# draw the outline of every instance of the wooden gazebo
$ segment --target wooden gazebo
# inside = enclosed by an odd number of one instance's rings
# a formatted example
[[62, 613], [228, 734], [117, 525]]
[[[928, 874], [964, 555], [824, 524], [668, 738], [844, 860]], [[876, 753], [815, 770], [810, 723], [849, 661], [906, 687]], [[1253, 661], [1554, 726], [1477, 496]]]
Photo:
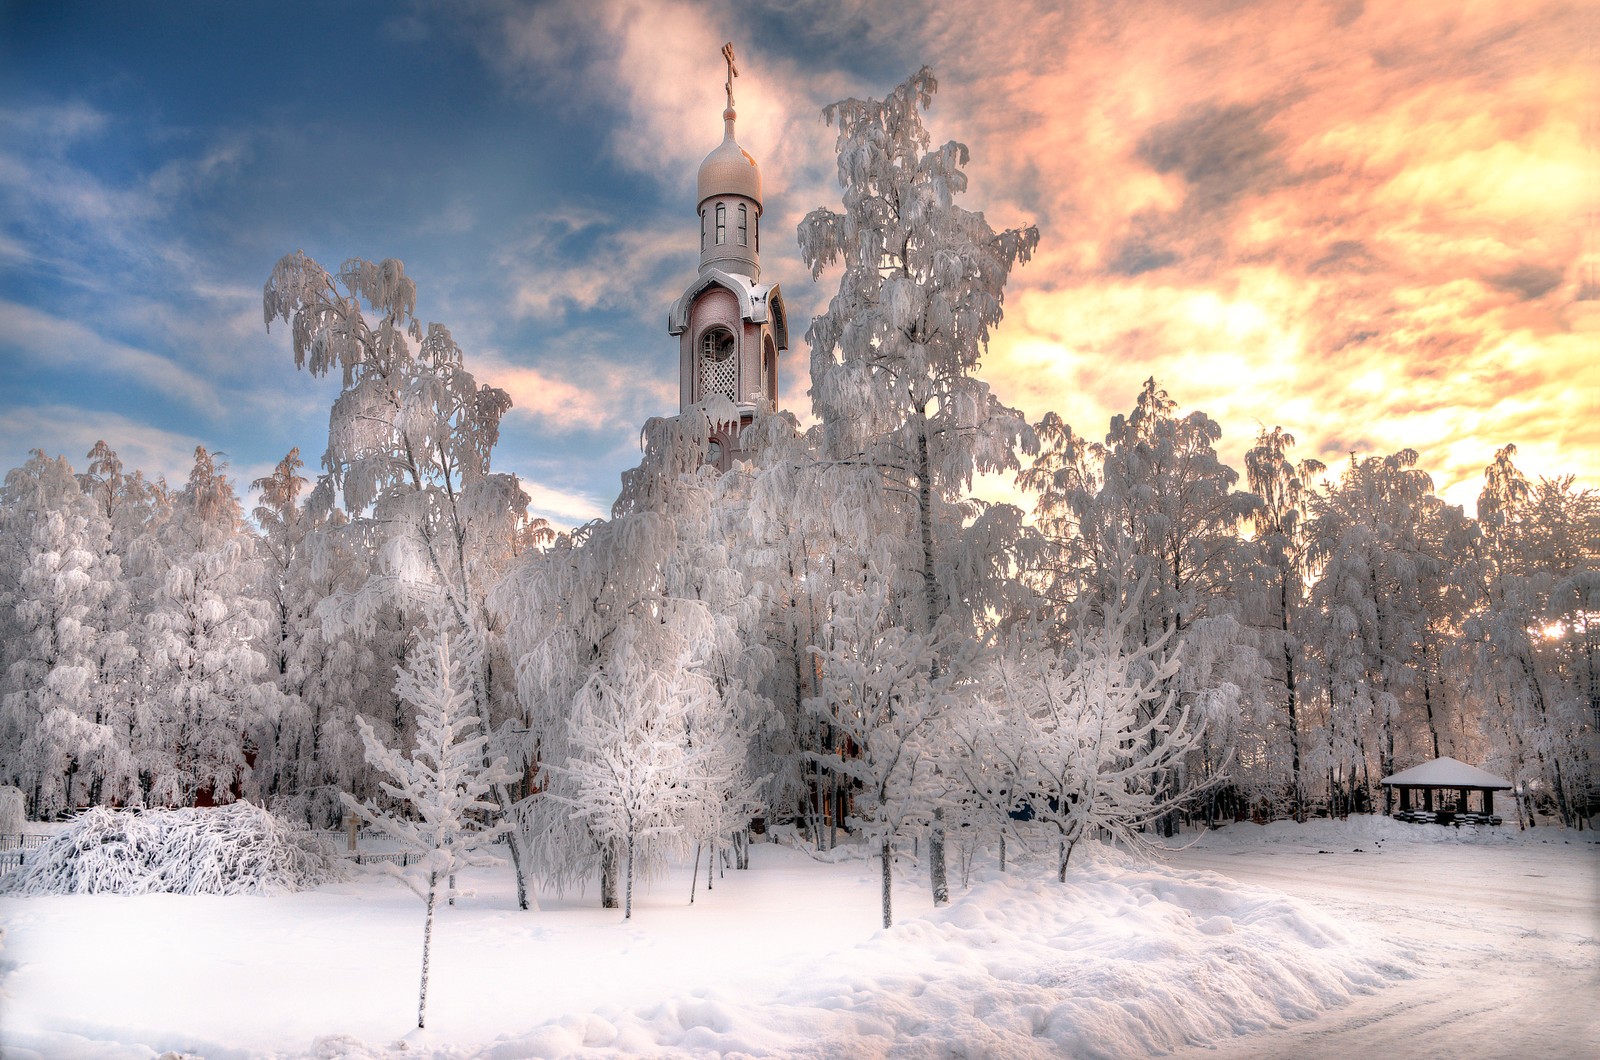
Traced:
[[[1380, 784], [1392, 790], [1399, 789], [1400, 808], [1393, 816], [1398, 820], [1420, 823], [1459, 824], [1463, 823], [1500, 824], [1502, 819], [1493, 813], [1493, 792], [1512, 789], [1512, 783], [1483, 770], [1448, 757], [1441, 757], [1383, 779]], [[1470, 809], [1469, 798], [1472, 792], [1481, 793], [1479, 811]], [[1421, 791], [1421, 806], [1416, 805], [1413, 792]]]

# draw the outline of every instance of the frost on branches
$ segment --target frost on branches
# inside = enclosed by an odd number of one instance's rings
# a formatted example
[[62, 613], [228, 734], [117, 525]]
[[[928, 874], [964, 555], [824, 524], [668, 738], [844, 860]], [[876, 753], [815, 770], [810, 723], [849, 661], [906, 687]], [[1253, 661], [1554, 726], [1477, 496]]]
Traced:
[[131, 693], [110, 672], [127, 668], [132, 656], [128, 628], [113, 628], [117, 610], [126, 611], [118, 556], [106, 554], [109, 525], [83, 493], [65, 460], [34, 452], [26, 465], [6, 476], [0, 512], [11, 546], [0, 575], [0, 599], [8, 603], [0, 689], [0, 772], [20, 786], [34, 815], [47, 817], [100, 797], [128, 798], [137, 787], [126, 735], [127, 703]]
[[246, 527], [238, 499], [218, 462], [202, 447], [197, 447], [189, 482], [176, 499], [173, 516], [160, 528], [158, 543], [165, 568], [155, 592], [147, 622], [150, 700], [143, 721], [148, 736], [139, 766], [149, 779], [149, 802], [190, 806], [202, 793], [226, 802], [247, 776], [247, 734], [278, 707], [278, 691], [267, 679], [267, 661], [259, 646], [268, 625], [268, 608], [256, 593], [258, 574], [254, 539]]
[[896, 839], [909, 830], [931, 826], [948, 790], [949, 756], [948, 728], [960, 691], [955, 677], [965, 666], [935, 666], [937, 658], [958, 659], [964, 639], [954, 635], [946, 618], [928, 635], [895, 620], [883, 578], [868, 578], [861, 589], [835, 594], [817, 657], [821, 674], [817, 696], [805, 700], [805, 708], [833, 731], [832, 753], [813, 753], [819, 765], [848, 782], [855, 789], [857, 814], [865, 841], [881, 857], [881, 902], [884, 928], [892, 925], [892, 871]]
[[[424, 329], [414, 315], [417, 293], [401, 262], [350, 260], [335, 275], [299, 252], [280, 259], [263, 289], [265, 323], [281, 318], [290, 325], [296, 365], [318, 376], [338, 371], [343, 387], [331, 410], [324, 476], [310, 498], [319, 510], [329, 510], [337, 497], [350, 517], [374, 539], [378, 557], [372, 575], [352, 592], [340, 595], [330, 612], [339, 627], [368, 634], [398, 613], [402, 621], [447, 622], [464, 644], [471, 643], [466, 691], [486, 735], [508, 720], [508, 697], [497, 696], [491, 674], [497, 643], [485, 609], [488, 590], [521, 551], [543, 542], [549, 533], [542, 520], [529, 519], [526, 498], [515, 475], [492, 472], [491, 457], [510, 398], [503, 389], [476, 383], [447, 327], [433, 322]], [[512, 833], [510, 844], [521, 908], [530, 904], [519, 835]], [[496, 785], [493, 795], [503, 817], [513, 816], [517, 799], [508, 782]]]
[[1150, 847], [1145, 828], [1219, 780], [1220, 776], [1175, 782], [1167, 778], [1184, 777], [1183, 762], [1198, 747], [1204, 727], [1196, 711], [1181, 700], [1170, 684], [1179, 667], [1179, 653], [1164, 640], [1146, 646], [1130, 640], [1128, 627], [1139, 617], [1135, 601], [1143, 597], [1148, 583], [1141, 580], [1133, 591], [1115, 600], [1098, 624], [1080, 623], [1072, 648], [1062, 652], [1050, 647], [1041, 630], [1018, 629], [992, 657], [989, 693], [998, 706], [999, 722], [975, 734], [974, 758], [990, 757], [1008, 766], [1001, 778], [1015, 808], [1054, 829], [1058, 837], [1058, 878], [1064, 883], [1071, 854], [1079, 842], [1102, 834], [1134, 849]]
[[466, 668], [451, 650], [448, 634], [439, 634], [432, 653], [420, 653], [398, 679], [397, 692], [417, 710], [417, 743], [409, 757], [382, 744], [365, 718], [358, 720], [369, 763], [391, 779], [380, 784], [384, 792], [402, 808], [398, 813], [383, 809], [376, 801], [360, 802], [346, 794], [346, 806], [387, 837], [421, 858], [403, 868], [388, 862], [380, 866], [422, 898], [426, 907], [417, 1027], [424, 1027], [433, 921], [437, 899], [465, 893], [455, 888], [455, 873], [461, 867], [501, 865], [505, 862], [485, 849], [505, 833], [505, 827], [484, 825], [497, 806], [483, 797], [513, 779], [501, 757], [485, 764], [486, 735], [476, 734], [478, 722], [467, 685]]
[[318, 836], [296, 829], [253, 804], [240, 801], [225, 807], [121, 811], [97, 807], [83, 813], [35, 852], [29, 853], [23, 867], [0, 881], [0, 891], [26, 895], [103, 893], [127, 895], [158, 893], [225, 895], [272, 895], [313, 888], [344, 876], [343, 862]]
[[633, 881], [651, 876], [669, 853], [743, 831], [756, 807], [748, 755], [751, 737], [768, 720], [768, 703], [754, 692], [757, 675], [770, 653], [754, 638], [760, 610], [733, 566], [717, 519], [716, 471], [703, 463], [712, 420], [736, 413], [724, 398], [721, 408], [692, 407], [679, 417], [651, 419], [644, 428], [645, 452], [639, 466], [627, 472], [610, 520], [595, 521], [561, 538], [547, 552], [527, 557], [493, 594], [495, 609], [504, 614], [532, 742], [538, 745], [541, 787], [523, 823], [546, 878], [559, 889], [581, 885], [598, 870], [604, 907], [630, 906]]
[[[976, 372], [992, 331], [1001, 321], [1004, 288], [1013, 265], [1029, 260], [1040, 235], [1034, 226], [994, 232], [981, 213], [956, 207], [953, 196], [966, 190], [968, 149], [952, 140], [934, 149], [921, 117], [938, 85], [925, 67], [880, 101], [847, 99], [824, 108], [825, 119], [838, 123], [837, 158], [843, 210], [814, 209], [799, 226], [800, 250], [815, 277], [835, 262], [843, 265], [838, 292], [810, 327], [812, 394], [822, 433], [830, 510], [867, 527], [858, 539], [881, 572], [906, 571], [895, 591], [907, 599], [896, 604], [913, 630], [927, 637], [945, 617], [964, 631], [984, 619], [1000, 568], [972, 557], [961, 529], [969, 522], [991, 529], [966, 497], [975, 473], [1017, 470], [1017, 450], [1034, 448], [1033, 436], [1022, 414], [1001, 404]], [[943, 811], [935, 811], [929, 827], [930, 879], [936, 904], [946, 901]], [[953, 662], [937, 656], [930, 664], [935, 673]]]

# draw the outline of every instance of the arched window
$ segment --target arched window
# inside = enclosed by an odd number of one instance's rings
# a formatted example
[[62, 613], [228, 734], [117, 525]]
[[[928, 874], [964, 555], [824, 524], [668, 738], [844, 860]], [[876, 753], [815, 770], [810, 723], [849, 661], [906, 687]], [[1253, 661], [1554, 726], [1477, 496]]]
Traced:
[[738, 240], [740, 246], [748, 246], [748, 228], [747, 209], [746, 205], [742, 204], [738, 206]]
[[700, 400], [714, 394], [721, 394], [734, 401], [738, 401], [737, 378], [737, 361], [734, 337], [730, 331], [720, 327], [714, 327], [702, 334], [699, 347]]
[[706, 248], [706, 213], [702, 206], [699, 212], [700, 224], [700, 249], [703, 253]]
[[715, 208], [715, 243], [720, 246], [726, 242], [726, 204], [718, 203]]

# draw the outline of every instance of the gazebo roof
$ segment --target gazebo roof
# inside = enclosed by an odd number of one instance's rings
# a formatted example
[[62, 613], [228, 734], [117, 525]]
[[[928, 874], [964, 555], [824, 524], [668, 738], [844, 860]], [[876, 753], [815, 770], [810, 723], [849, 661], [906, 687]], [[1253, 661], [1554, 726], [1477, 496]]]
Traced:
[[1448, 757], [1441, 757], [1382, 779], [1381, 785], [1438, 788], [1466, 788], [1499, 790], [1512, 788], [1512, 783], [1483, 770]]

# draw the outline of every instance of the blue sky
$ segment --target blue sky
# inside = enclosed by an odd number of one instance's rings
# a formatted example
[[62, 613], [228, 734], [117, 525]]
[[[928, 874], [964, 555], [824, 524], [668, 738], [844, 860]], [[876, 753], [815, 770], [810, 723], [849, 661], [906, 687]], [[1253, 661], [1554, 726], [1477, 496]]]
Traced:
[[[538, 511], [568, 525], [604, 513], [636, 452], [639, 423], [676, 410], [676, 344], [665, 332], [665, 308], [695, 272], [694, 169], [720, 137], [723, 39], [737, 42], [740, 140], [764, 166], [766, 277], [782, 282], [797, 332], [832, 289], [802, 269], [790, 233], [809, 208], [838, 202], [822, 105], [845, 95], [881, 94], [926, 61], [942, 80], [929, 126], [972, 147], [970, 207], [1000, 226], [1036, 222], [1044, 232], [1039, 259], [1017, 272], [987, 370], [1002, 398], [1037, 416], [1052, 408], [1093, 437], [1152, 374], [1187, 408], [1203, 408], [1224, 424], [1224, 452], [1236, 467], [1256, 428], [1282, 423], [1310, 456], [1416, 448], [1448, 497], [1468, 503], [1496, 445], [1516, 441], [1530, 470], [1595, 476], [1594, 312], [1581, 278], [1596, 260], [1579, 223], [1593, 204], [1576, 117], [1591, 83], [1576, 45], [1577, 8], [1539, 3], [1445, 15], [1398, 4], [916, 4], [799, 0], [779, 4], [465, 1], [448, 3], [0, 3], [0, 354], [8, 384], [0, 398], [0, 465], [14, 467], [36, 446], [79, 463], [102, 436], [133, 466], [181, 482], [196, 443], [227, 454], [241, 491], [295, 445], [316, 468], [337, 383], [295, 371], [286, 333], [262, 326], [260, 289], [277, 257], [300, 249], [331, 268], [348, 257], [400, 257], [419, 288], [418, 316], [450, 325], [480, 380], [507, 387], [515, 400], [495, 462], [525, 479]], [[806, 349], [799, 341], [782, 370], [784, 404], [804, 414]]]

